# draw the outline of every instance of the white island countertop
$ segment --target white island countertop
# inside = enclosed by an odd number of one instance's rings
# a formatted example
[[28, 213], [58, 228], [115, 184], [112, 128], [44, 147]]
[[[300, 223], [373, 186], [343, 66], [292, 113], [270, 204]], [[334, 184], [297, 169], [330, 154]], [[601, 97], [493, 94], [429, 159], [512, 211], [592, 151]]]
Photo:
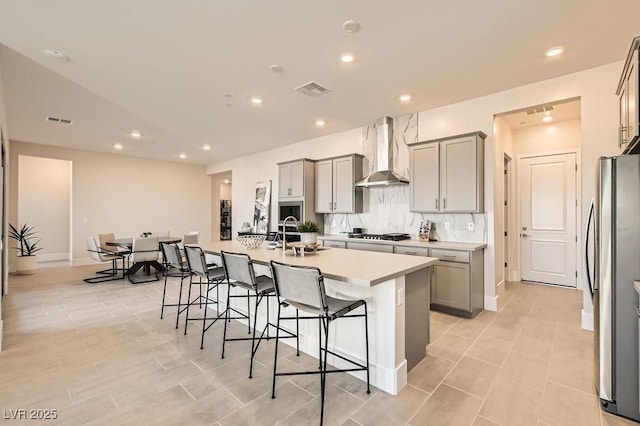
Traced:
[[403, 276], [433, 265], [438, 262], [437, 258], [341, 249], [323, 247], [316, 253], [303, 256], [293, 256], [291, 250], [287, 250], [287, 255], [283, 254], [282, 248], [268, 251], [266, 242], [256, 249], [248, 249], [237, 241], [221, 241], [205, 243], [200, 245], [205, 252], [218, 255], [222, 251], [248, 254], [255, 263], [265, 265], [272, 261], [305, 266], [311, 266], [319, 268], [325, 277], [335, 280], [363, 286], [371, 287], [389, 280]]

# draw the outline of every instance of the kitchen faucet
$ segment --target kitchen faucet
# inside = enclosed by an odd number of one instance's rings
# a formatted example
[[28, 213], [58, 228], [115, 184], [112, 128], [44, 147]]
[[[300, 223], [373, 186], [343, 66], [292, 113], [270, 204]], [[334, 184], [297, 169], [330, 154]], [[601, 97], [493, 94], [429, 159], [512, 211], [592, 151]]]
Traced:
[[288, 220], [291, 219], [293, 220], [296, 225], [297, 225], [297, 219], [293, 216], [287, 216], [284, 220], [282, 225], [283, 229], [283, 254], [287, 253], [286, 252], [286, 225]]

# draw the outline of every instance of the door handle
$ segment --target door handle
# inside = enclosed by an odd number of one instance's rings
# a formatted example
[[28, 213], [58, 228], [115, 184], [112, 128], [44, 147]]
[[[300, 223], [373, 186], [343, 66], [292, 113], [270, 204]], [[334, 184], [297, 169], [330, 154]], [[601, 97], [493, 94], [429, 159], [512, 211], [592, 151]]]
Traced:
[[522, 232], [521, 237], [526, 238], [531, 236], [528, 234], [523, 233]]
[[[589, 253], [589, 235], [592, 222], [594, 218], [595, 200], [593, 198], [591, 201], [587, 223], [585, 234], [585, 258], [586, 276], [589, 289], [592, 299], [594, 295], [595, 279], [595, 272], [593, 278], [593, 283], [591, 277], [591, 271]], [[594, 251], [597, 249], [594, 244]]]

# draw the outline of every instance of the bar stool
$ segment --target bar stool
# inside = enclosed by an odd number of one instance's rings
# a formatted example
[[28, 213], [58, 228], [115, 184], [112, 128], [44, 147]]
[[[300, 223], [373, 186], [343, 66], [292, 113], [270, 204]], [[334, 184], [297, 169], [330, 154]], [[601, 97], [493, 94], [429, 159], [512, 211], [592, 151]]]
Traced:
[[[202, 320], [201, 350], [203, 349], [205, 332], [219, 319], [223, 317], [224, 313], [220, 313], [218, 308], [218, 315], [214, 317], [207, 316], [208, 303], [219, 304], [219, 285], [223, 283], [225, 277], [223, 268], [214, 264], [208, 265], [203, 250], [199, 247], [189, 246], [185, 246], [185, 251], [189, 270], [191, 274], [187, 299], [185, 325], [184, 334], [187, 334], [188, 321], [198, 320]], [[189, 318], [189, 307], [194, 304], [202, 304], [203, 299], [205, 304], [205, 310], [201, 318]], [[191, 300], [191, 290], [194, 285], [199, 285], [201, 290], [206, 285], [206, 290], [204, 296], [201, 294]], [[211, 298], [210, 292], [215, 289], [216, 291], [216, 299]], [[194, 282], [193, 277], [198, 277], [200, 282]], [[208, 326], [207, 320], [213, 320]]]
[[[366, 371], [367, 383], [367, 393], [370, 393], [369, 376], [369, 353], [367, 305], [365, 300], [347, 300], [335, 298], [326, 295], [323, 276], [318, 268], [292, 265], [270, 261], [275, 290], [280, 302], [278, 306], [278, 318], [276, 328], [276, 337], [272, 391], [272, 398], [275, 398], [275, 390], [276, 376], [307, 374], [320, 374], [321, 380], [321, 410], [320, 425], [323, 423], [326, 377], [327, 373], [358, 371]], [[320, 371], [305, 371], [277, 373], [278, 336], [281, 307], [291, 306], [314, 316], [300, 317], [300, 319], [317, 319], [321, 328], [324, 332], [324, 348], [322, 344], [322, 333], [319, 334], [319, 361]], [[338, 354], [328, 349], [329, 329], [329, 324], [339, 318], [353, 318], [355, 317], [364, 317], [365, 323], [366, 366]], [[354, 368], [340, 369], [327, 371], [327, 357], [328, 353], [355, 366]], [[364, 306], [364, 314], [346, 314], [360, 307]]]
[[[275, 327], [275, 325], [269, 322], [269, 298], [275, 297], [274, 286], [272, 279], [265, 275], [256, 275], [249, 255], [222, 251], [221, 255], [223, 266], [229, 289], [227, 296], [227, 308], [225, 312], [226, 318], [223, 337], [222, 358], [224, 358], [226, 341], [235, 341], [252, 340], [249, 377], [252, 378], [252, 372], [254, 357], [263, 338], [272, 339], [269, 335], [269, 326]], [[250, 297], [255, 297], [255, 304], [253, 320], [253, 330], [252, 337], [238, 338], [227, 338], [227, 325], [230, 318], [229, 313], [234, 312], [241, 316], [235, 318], [246, 318], [249, 328], [251, 320]], [[257, 318], [259, 305], [266, 297], [266, 309], [267, 321], [256, 341]], [[231, 307], [230, 298], [247, 298], [247, 314], [242, 313]], [[231, 295], [231, 287], [237, 287], [247, 291], [247, 295]], [[287, 330], [281, 330], [289, 335], [282, 338], [297, 338], [297, 333], [293, 334]]]
[[[161, 242], [160, 244], [164, 262], [164, 285], [161, 312], [161, 319], [163, 319], [163, 313], [165, 307], [177, 306], [176, 325], [176, 330], [179, 325], [179, 316], [187, 307], [182, 308], [182, 299], [183, 283], [184, 279], [190, 276], [191, 272], [187, 265], [184, 264], [179, 245], [176, 243], [171, 243]], [[165, 303], [167, 283], [169, 277], [180, 277], [180, 284], [178, 300], [178, 304], [169, 304]]]

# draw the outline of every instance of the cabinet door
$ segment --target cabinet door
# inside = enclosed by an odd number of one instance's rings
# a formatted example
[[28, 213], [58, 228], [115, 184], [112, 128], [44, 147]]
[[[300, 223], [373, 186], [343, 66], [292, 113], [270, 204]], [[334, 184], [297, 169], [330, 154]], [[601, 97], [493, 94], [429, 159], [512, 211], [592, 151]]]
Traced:
[[278, 189], [279, 187], [278, 194], [279, 198], [286, 198], [290, 197], [291, 170], [291, 164], [285, 164], [279, 166], [279, 176]]
[[434, 268], [435, 274], [435, 278], [431, 288], [431, 302], [445, 306], [466, 310], [470, 310], [470, 294], [469, 265], [449, 262], [440, 261]]
[[619, 113], [618, 144], [619, 148], [624, 149], [627, 145], [628, 124], [627, 103], [627, 86], [626, 81], [620, 92], [619, 97]]
[[333, 193], [332, 195], [333, 185], [332, 160], [326, 160], [322, 161], [316, 162], [315, 167], [315, 213], [331, 213], [333, 206]]
[[302, 197], [304, 194], [304, 165], [302, 161], [294, 163], [291, 164], [291, 178], [290, 183], [291, 193], [291, 197]]
[[333, 190], [334, 212], [341, 213], [350, 213], [354, 212], [354, 188], [353, 157], [346, 157], [342, 158], [333, 159]]
[[632, 58], [628, 73], [627, 86], [627, 136], [628, 144], [631, 145], [634, 140], [639, 136], [638, 115], [638, 77], [639, 79], [638, 70], [638, 51], [636, 50]]
[[410, 151], [410, 210], [420, 212], [434, 212], [439, 211], [439, 143], [431, 143], [412, 147]]
[[476, 157], [477, 153], [476, 136], [440, 142], [440, 191], [441, 201], [440, 210], [444, 212], [449, 211], [461, 212], [466, 211], [477, 211], [477, 164]]
[[393, 245], [380, 244], [374, 243], [366, 243], [354, 242], [348, 241], [346, 248], [348, 249], [370, 251], [388, 253], [393, 253]]

